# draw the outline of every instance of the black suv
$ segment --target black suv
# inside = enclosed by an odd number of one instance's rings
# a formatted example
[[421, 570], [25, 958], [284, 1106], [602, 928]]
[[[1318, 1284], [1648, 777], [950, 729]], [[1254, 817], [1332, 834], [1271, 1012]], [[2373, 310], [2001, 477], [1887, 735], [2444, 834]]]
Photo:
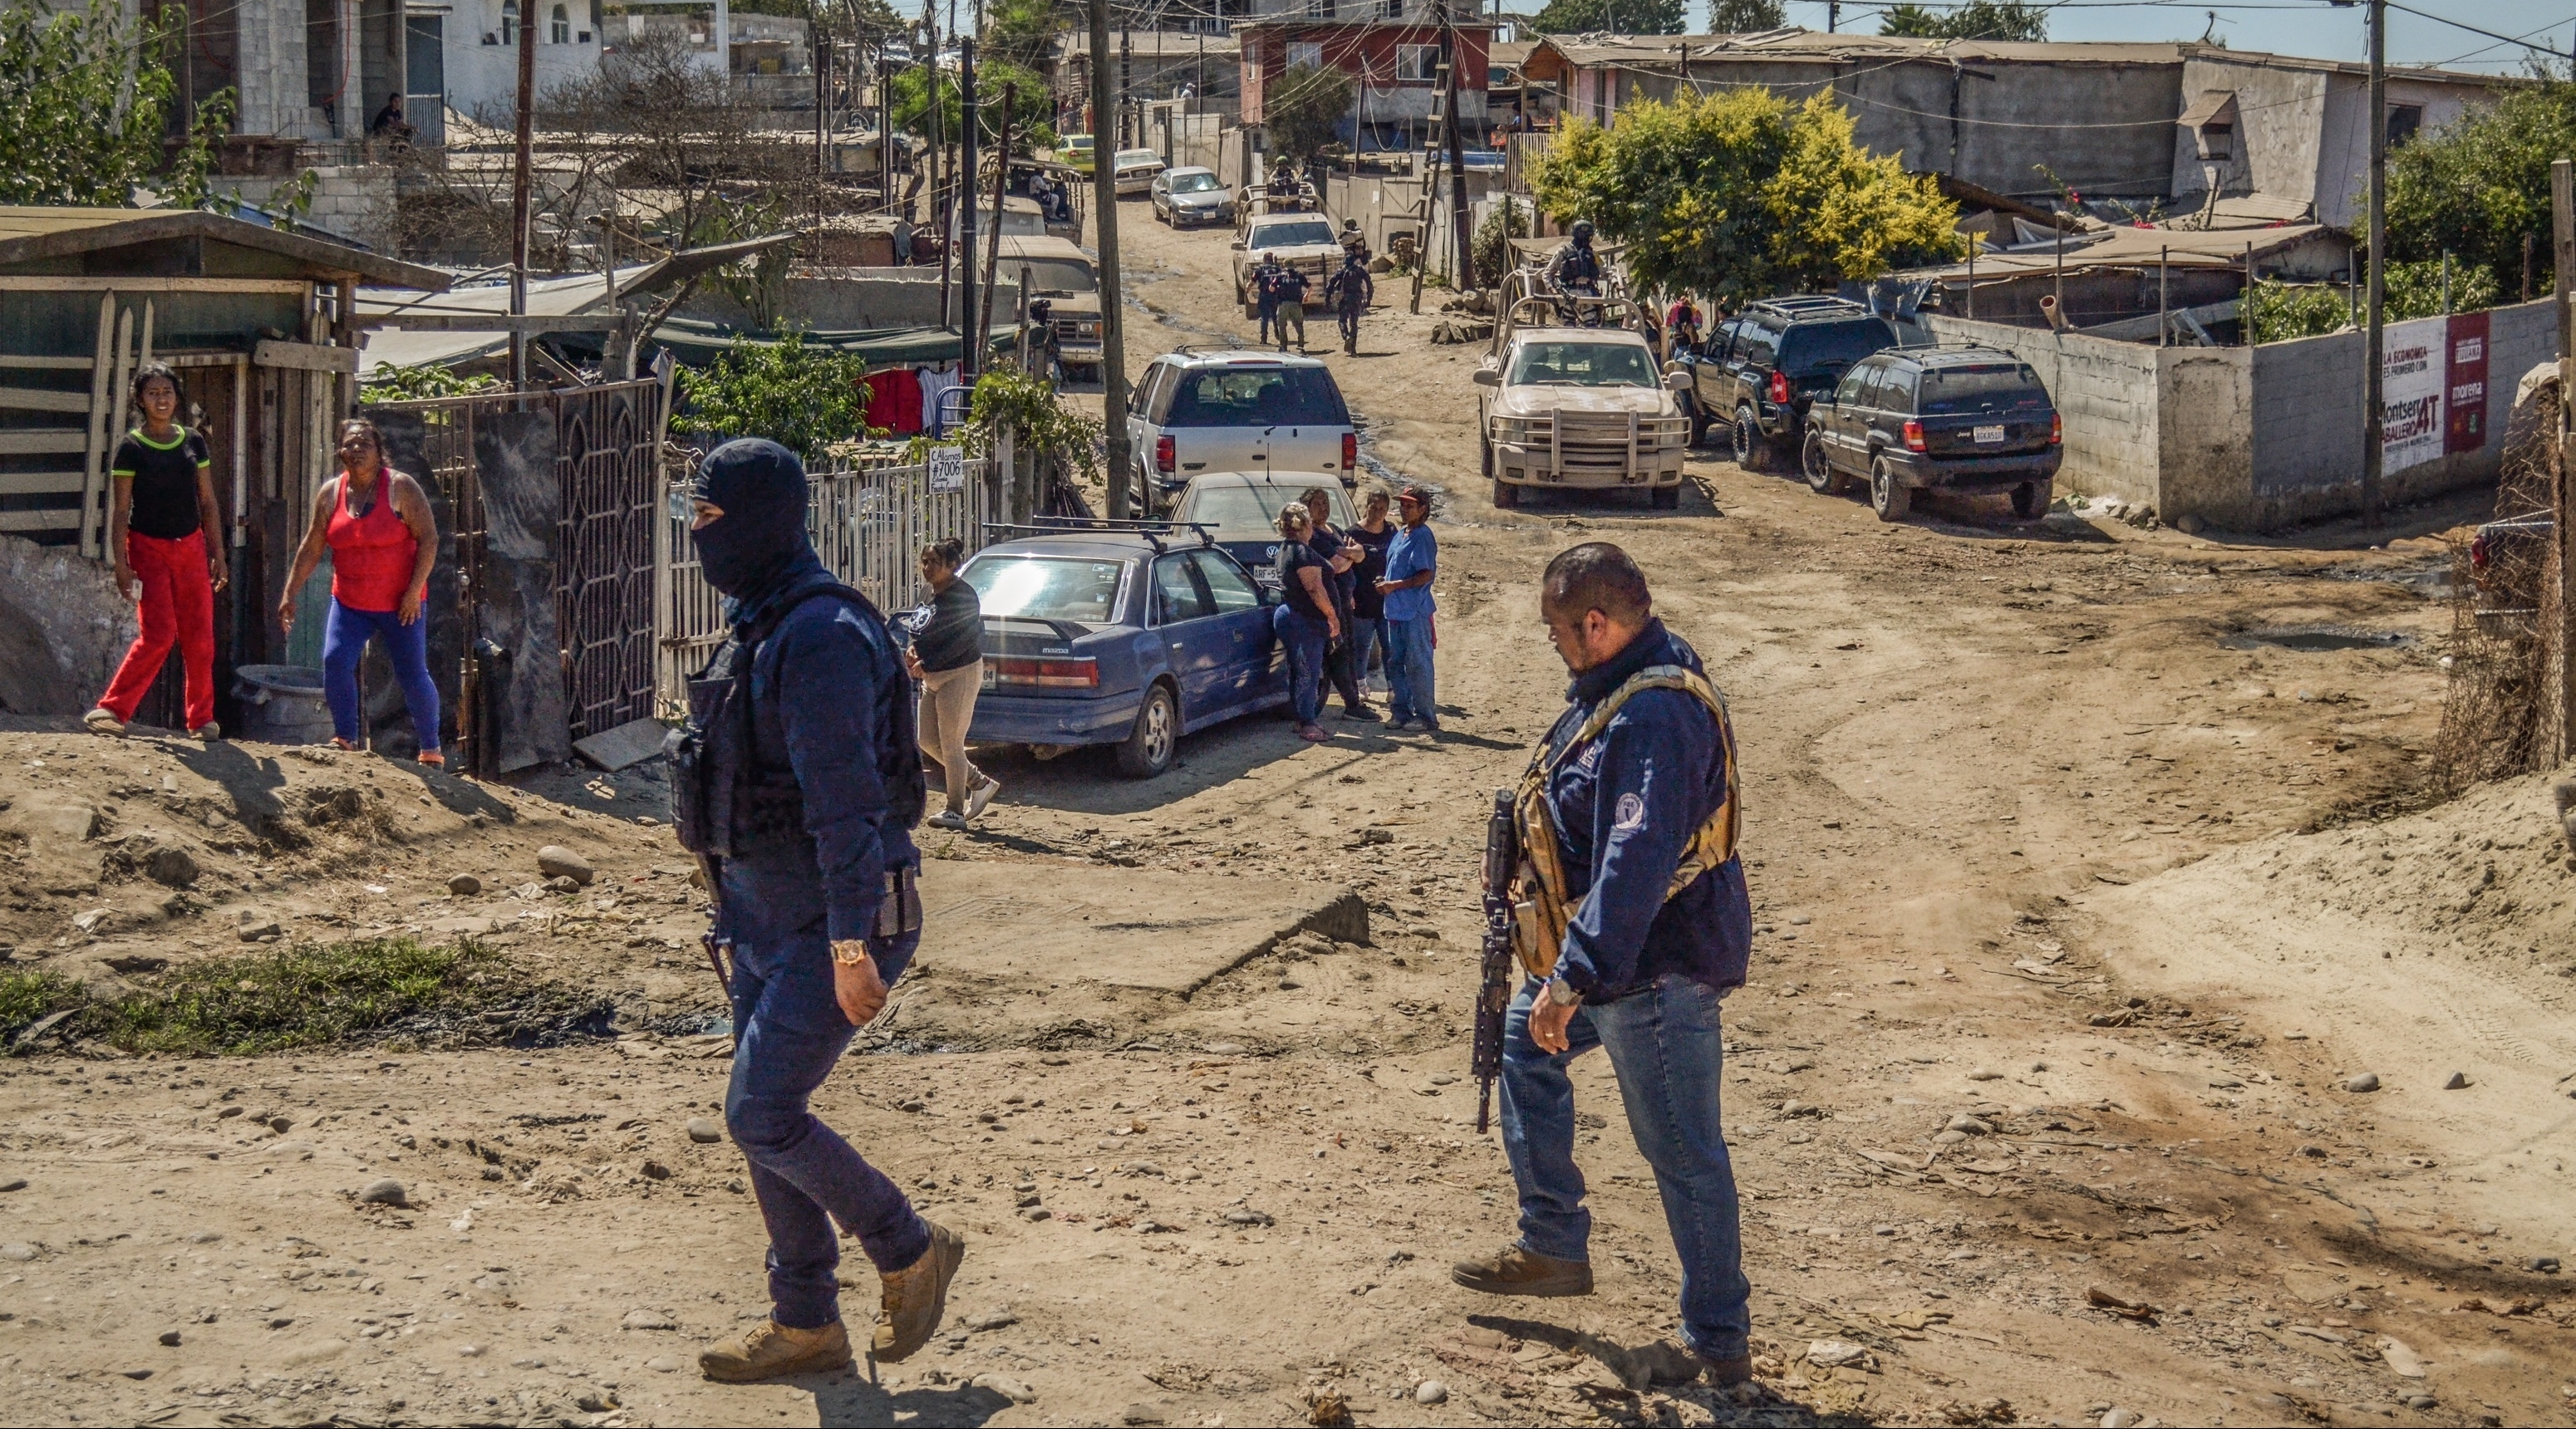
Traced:
[[1700, 349], [1681, 358], [1692, 375], [1690, 398], [1693, 444], [1704, 440], [1709, 428], [1722, 422], [1732, 424], [1733, 457], [1747, 469], [1762, 469], [1775, 449], [1783, 454], [1796, 451], [1811, 401], [1830, 390], [1855, 362], [1901, 341], [1893, 325], [1857, 302], [1829, 296], [1795, 296], [1760, 301], [1719, 326]]
[[2011, 491], [2016, 515], [2033, 520], [2046, 514], [2062, 453], [2062, 426], [2037, 372], [2008, 352], [1976, 346], [1888, 350], [1856, 362], [1808, 414], [1802, 457], [1805, 478], [1820, 494], [1837, 491], [1855, 479], [1867, 482], [1872, 507], [1884, 522], [1905, 519], [1916, 487], [1971, 492]]

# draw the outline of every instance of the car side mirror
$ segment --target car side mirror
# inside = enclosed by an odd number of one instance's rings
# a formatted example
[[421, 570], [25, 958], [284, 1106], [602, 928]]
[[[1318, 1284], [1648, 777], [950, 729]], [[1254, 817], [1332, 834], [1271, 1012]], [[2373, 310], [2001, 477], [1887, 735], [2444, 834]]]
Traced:
[[1665, 374], [1665, 387], [1675, 393], [1687, 393], [1692, 390], [1693, 384], [1691, 373], [1677, 365]]
[[1234, 251], [1247, 251], [1247, 246], [1246, 241], [1240, 238], [1230, 241], [1230, 249]]
[[1471, 374], [1471, 381], [1476, 385], [1487, 387], [1499, 387], [1501, 383], [1500, 375], [1497, 369], [1490, 367], [1479, 367]]

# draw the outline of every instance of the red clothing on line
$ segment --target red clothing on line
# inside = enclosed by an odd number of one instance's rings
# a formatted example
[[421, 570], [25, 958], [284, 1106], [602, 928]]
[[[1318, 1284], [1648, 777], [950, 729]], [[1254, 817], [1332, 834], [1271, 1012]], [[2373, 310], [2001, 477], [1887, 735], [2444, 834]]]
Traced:
[[98, 704], [122, 722], [132, 720], [175, 642], [183, 660], [185, 724], [192, 731], [213, 722], [215, 714], [213, 595], [203, 530], [171, 540], [128, 532], [128, 556], [141, 588], [140, 632]]
[[863, 379], [869, 393], [865, 419], [870, 425], [884, 428], [894, 435], [907, 437], [923, 431], [922, 408], [923, 394], [917, 369], [901, 368], [873, 371]]
[[343, 472], [325, 537], [333, 558], [333, 597], [351, 610], [380, 613], [396, 611], [410, 586], [418, 555], [418, 539], [394, 509], [390, 484], [392, 472], [380, 468], [376, 481], [373, 501], [364, 515], [352, 516], [348, 508], [349, 480]]

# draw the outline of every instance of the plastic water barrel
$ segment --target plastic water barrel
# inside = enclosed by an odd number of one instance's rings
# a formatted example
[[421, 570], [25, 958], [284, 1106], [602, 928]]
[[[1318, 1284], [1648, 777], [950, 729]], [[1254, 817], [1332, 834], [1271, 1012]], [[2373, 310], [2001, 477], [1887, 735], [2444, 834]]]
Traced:
[[246, 725], [238, 737], [252, 741], [284, 745], [326, 744], [334, 733], [320, 670], [304, 667], [277, 665], [248, 665], [237, 667], [235, 695], [243, 704]]

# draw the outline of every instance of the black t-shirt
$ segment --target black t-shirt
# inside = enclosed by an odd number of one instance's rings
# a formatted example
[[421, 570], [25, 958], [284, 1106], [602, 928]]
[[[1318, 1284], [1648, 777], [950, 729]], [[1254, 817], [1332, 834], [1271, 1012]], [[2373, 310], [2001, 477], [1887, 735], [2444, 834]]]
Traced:
[[183, 538], [201, 530], [198, 479], [199, 469], [211, 466], [210, 449], [201, 434], [181, 426], [176, 437], [166, 445], [151, 441], [139, 428], [129, 432], [112, 455], [111, 474], [132, 477], [129, 532], [170, 541]]
[[1318, 604], [1299, 573], [1310, 568], [1317, 570], [1327, 592], [1331, 592], [1333, 576], [1328, 563], [1317, 555], [1308, 543], [1283, 539], [1277, 548], [1276, 567], [1287, 607], [1320, 625], [1327, 624], [1326, 607]]
[[935, 597], [929, 609], [929, 618], [918, 631], [913, 642], [914, 652], [926, 672], [936, 673], [964, 667], [981, 658], [981, 623], [979, 598], [973, 586], [958, 578]]
[[1309, 280], [1301, 270], [1286, 267], [1274, 282], [1275, 300], [1282, 304], [1304, 304], [1308, 292]]
[[[1323, 576], [1332, 595], [1337, 616], [1346, 621], [1352, 615], [1353, 576], [1347, 571], [1336, 574], [1328, 568]], [[1320, 525], [1313, 528], [1308, 544], [1318, 557], [1329, 564], [1343, 549], [1343, 538], [1336, 532]]]
[[1355, 582], [1352, 601], [1352, 613], [1357, 619], [1378, 620], [1383, 618], [1383, 597], [1376, 589], [1375, 582], [1384, 577], [1388, 550], [1397, 528], [1391, 523], [1384, 530], [1372, 533], [1364, 526], [1355, 526], [1342, 532], [1343, 536], [1360, 547], [1365, 555], [1350, 573]]

